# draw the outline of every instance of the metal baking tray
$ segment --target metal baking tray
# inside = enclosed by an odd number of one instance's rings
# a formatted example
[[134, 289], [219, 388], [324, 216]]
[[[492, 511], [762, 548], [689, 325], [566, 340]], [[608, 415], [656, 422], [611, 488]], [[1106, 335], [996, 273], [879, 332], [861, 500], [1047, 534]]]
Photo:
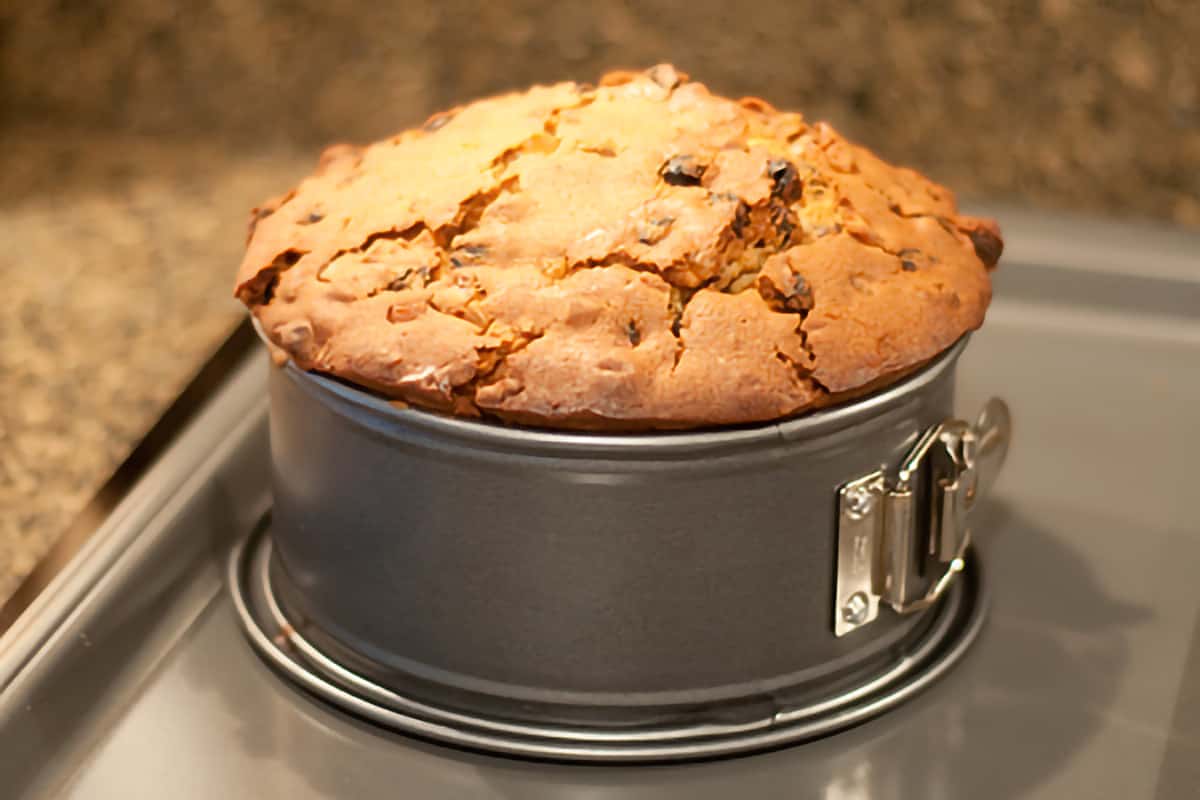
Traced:
[[257, 525], [269, 508], [265, 357], [243, 329], [32, 580], [0, 615], [11, 623], [0, 642], [0, 795], [7, 797], [173, 797], [669, 798], [765, 797], [1192, 798], [1200, 788], [1200, 584], [1193, 576], [1200, 549], [1193, 483], [1200, 425], [1200, 237], [1167, 230], [1000, 210], [1011, 247], [997, 276], [997, 299], [959, 368], [959, 408], [971, 413], [993, 392], [1011, 402], [1019, 436], [979, 528], [992, 599], [992, 613], [975, 648], [941, 682], [893, 712], [837, 735], [758, 756], [657, 767], [577, 766], [487, 756], [389, 732], [309, 697], [264, 663], [245, 640], [223, 582], [231, 549]]

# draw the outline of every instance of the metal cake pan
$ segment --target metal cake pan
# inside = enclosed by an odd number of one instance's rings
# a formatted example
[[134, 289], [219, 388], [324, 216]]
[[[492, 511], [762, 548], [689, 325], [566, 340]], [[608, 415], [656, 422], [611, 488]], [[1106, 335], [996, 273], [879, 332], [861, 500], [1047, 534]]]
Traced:
[[[273, 578], [280, 604], [325, 654], [380, 686], [417, 700], [483, 718], [634, 729], [640, 726], [757, 719], [878, 672], [922, 632], [926, 614], [885, 614], [847, 637], [834, 633], [839, 486], [883, 465], [898, 465], [923, 432], [952, 416], [955, 363], [966, 345], [965, 338], [922, 369], [869, 397], [787, 421], [738, 429], [625, 435], [567, 433], [515, 428], [395, 407], [379, 397], [288, 364], [270, 373]], [[925, 573], [912, 579], [920, 590], [939, 576]]]

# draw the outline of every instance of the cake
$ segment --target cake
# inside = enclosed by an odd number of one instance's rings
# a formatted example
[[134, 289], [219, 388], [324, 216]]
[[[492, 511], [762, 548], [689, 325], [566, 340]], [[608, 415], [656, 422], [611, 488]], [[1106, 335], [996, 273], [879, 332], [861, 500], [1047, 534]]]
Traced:
[[612, 431], [706, 428], [776, 421], [836, 403], [892, 383], [935, 357], [982, 323], [991, 294], [989, 274], [1004, 247], [995, 222], [959, 214], [953, 193], [911, 170], [890, 165], [821, 122], [814, 123], [755, 98], [725, 99], [666, 64], [641, 72], [610, 73], [595, 86], [565, 82], [485, 99], [432, 116], [424, 125], [365, 147], [335, 146], [323, 153], [316, 171], [291, 191], [255, 210], [235, 289], [278, 354], [307, 371], [328, 375], [404, 404], [453, 415], [542, 428]]

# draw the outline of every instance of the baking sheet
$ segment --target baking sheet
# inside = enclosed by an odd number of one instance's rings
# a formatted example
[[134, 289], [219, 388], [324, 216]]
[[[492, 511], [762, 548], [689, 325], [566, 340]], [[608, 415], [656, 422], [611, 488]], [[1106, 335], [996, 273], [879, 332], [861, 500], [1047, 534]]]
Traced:
[[220, 583], [225, 553], [266, 508], [265, 355], [253, 352], [52, 585], [0, 641], [0, 786], [14, 797], [167, 797], [678, 798], [759, 797], [1192, 798], [1200, 786], [1200, 586], [1193, 576], [1200, 549], [1193, 475], [1200, 430], [1200, 271], [1200, 239], [1170, 232], [1006, 213], [1011, 256], [997, 276], [998, 295], [985, 330], [974, 338], [960, 372], [960, 407], [970, 414], [993, 392], [1010, 401], [1017, 427], [1014, 449], [979, 528], [995, 599], [991, 619], [974, 652], [948, 678], [901, 710], [829, 739], [756, 757], [654, 768], [576, 767], [495, 758], [436, 746], [377, 730], [300, 694], [264, 665], [243, 641]]

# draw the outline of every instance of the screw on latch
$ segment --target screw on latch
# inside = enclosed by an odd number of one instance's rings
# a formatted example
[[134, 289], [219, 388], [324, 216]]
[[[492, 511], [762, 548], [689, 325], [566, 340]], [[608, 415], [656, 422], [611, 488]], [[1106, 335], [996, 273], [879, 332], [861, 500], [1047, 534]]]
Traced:
[[847, 514], [854, 519], [861, 519], [870, 513], [875, 503], [875, 495], [866, 486], [860, 486], [845, 494], [845, 506]]
[[847, 623], [853, 625], [861, 625], [866, 619], [869, 608], [868, 598], [864, 592], [858, 591], [851, 595], [844, 604], [841, 610], [843, 620]]

